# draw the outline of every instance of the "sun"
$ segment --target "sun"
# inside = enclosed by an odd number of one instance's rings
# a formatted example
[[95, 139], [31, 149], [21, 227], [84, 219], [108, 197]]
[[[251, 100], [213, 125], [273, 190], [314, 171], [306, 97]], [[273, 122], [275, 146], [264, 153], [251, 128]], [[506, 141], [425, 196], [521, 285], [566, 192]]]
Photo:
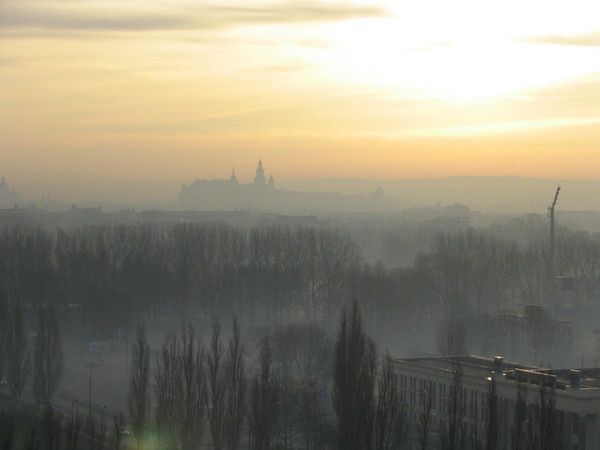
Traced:
[[519, 96], [522, 92], [560, 82], [591, 70], [589, 58], [584, 58], [573, 49], [563, 50], [517, 40], [498, 34], [481, 32], [477, 35], [464, 30], [472, 25], [467, 22], [443, 29], [408, 26], [397, 17], [355, 20], [322, 27], [320, 32], [331, 48], [327, 58], [320, 62], [326, 76], [356, 84], [383, 88], [407, 97], [443, 99], [460, 102], [485, 102], [507, 97]]

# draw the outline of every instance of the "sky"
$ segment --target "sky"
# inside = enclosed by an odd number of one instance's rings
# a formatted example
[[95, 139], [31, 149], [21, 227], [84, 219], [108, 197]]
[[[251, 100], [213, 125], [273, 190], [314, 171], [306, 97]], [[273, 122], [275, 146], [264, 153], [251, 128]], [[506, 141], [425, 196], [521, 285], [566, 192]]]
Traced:
[[71, 201], [86, 199], [163, 200], [176, 197], [180, 183], [200, 178], [227, 178], [234, 167], [240, 181], [250, 182], [259, 157], [277, 181], [326, 178], [402, 179], [459, 176], [515, 176], [555, 179], [600, 179], [600, 1], [506, 0], [500, 3], [478, 0], [363, 1], [141, 0], [0, 0], [0, 177], [33, 201], [45, 194]]

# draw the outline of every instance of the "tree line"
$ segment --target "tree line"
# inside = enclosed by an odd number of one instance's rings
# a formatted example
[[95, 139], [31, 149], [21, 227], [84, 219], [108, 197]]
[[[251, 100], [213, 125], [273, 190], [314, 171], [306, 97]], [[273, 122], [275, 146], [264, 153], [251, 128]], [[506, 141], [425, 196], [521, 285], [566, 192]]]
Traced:
[[[358, 246], [346, 233], [330, 228], [293, 228], [282, 226], [259, 226], [246, 230], [223, 225], [179, 224], [162, 228], [143, 225], [119, 226], [92, 226], [69, 230], [48, 230], [18, 226], [0, 229], [0, 301], [4, 304], [25, 302], [31, 305], [80, 303], [89, 308], [129, 319], [139, 310], [153, 310], [187, 312], [191, 309], [205, 311], [210, 315], [263, 315], [276, 322], [301, 314], [314, 321], [338, 311], [341, 304], [352, 297], [381, 306], [410, 306], [411, 300], [421, 305], [416, 314], [427, 313], [426, 308], [453, 310], [467, 307], [477, 312], [487, 312], [514, 307], [528, 301], [547, 303], [550, 299], [548, 278], [549, 250], [545, 236], [525, 244], [471, 229], [436, 234], [429, 250], [421, 253], [409, 269], [386, 268], [379, 264], [366, 265]], [[555, 260], [556, 274], [575, 278], [577, 285], [576, 302], [587, 305], [598, 304], [600, 240], [599, 236], [564, 230], [557, 240]]]
[[57, 305], [80, 304], [85, 309], [87, 318], [93, 317], [95, 322], [87, 325], [102, 329], [112, 324], [124, 327], [141, 311], [152, 311], [156, 316], [175, 315], [178, 320], [192, 312], [224, 316], [236, 314], [251, 317], [266, 317], [279, 320], [299, 314], [316, 319], [329, 312], [347, 296], [349, 273], [360, 266], [361, 258], [356, 244], [344, 234], [328, 229], [293, 229], [282, 227], [259, 227], [246, 231], [222, 225], [181, 224], [163, 228], [146, 226], [88, 227], [72, 230], [47, 231], [40, 228], [12, 227], [0, 231], [0, 299], [2, 304], [25, 303], [29, 305]]
[[[421, 387], [418, 404], [410, 404], [402, 400], [391, 360], [388, 356], [380, 360], [375, 342], [365, 331], [359, 307], [355, 301], [350, 308], [343, 307], [335, 336], [331, 342], [322, 329], [312, 324], [293, 324], [257, 333], [257, 361], [253, 366], [235, 318], [227, 344], [223, 340], [219, 320], [213, 320], [211, 338], [205, 345], [191, 324], [183, 325], [180, 331], [167, 336], [153, 362], [144, 325], [138, 325], [133, 345], [129, 376], [128, 417], [115, 413], [110, 434], [101, 411], [99, 419], [90, 414], [84, 423], [74, 409], [64, 422], [52, 409], [51, 400], [59, 380], [64, 362], [60, 334], [54, 312], [50, 309], [38, 309], [37, 336], [31, 359], [24, 338], [21, 310], [17, 307], [7, 315], [15, 325], [6, 324], [2, 361], [7, 362], [9, 386], [14, 396], [19, 397], [29, 374], [29, 361], [33, 361], [33, 393], [37, 406], [45, 406], [42, 427], [25, 436], [27, 448], [78, 448], [83, 441], [92, 449], [119, 448], [125, 424], [129, 423], [138, 448], [194, 449], [206, 444], [216, 449], [236, 449], [243, 446], [258, 450], [292, 448], [358, 450], [402, 449], [410, 442], [418, 442], [424, 450], [433, 439], [439, 439], [444, 449], [497, 449], [500, 425], [494, 373], [490, 379], [485, 422], [486, 435], [484, 443], [465, 425], [467, 393], [462, 389], [462, 370], [458, 356], [453, 359], [453, 381], [444, 402], [448, 414], [440, 432], [434, 434], [429, 421], [436, 401], [428, 386]], [[513, 438], [520, 448], [560, 448], [559, 418], [554, 408], [554, 393], [551, 387], [539, 386], [539, 405], [528, 407], [527, 392], [517, 390], [517, 416], [524, 413], [528, 427], [522, 427], [523, 421], [515, 418]], [[0, 416], [1, 435], [6, 449], [14, 445], [14, 414]], [[331, 392], [321, 396], [319, 386], [331, 386]], [[408, 413], [418, 414], [418, 422], [407, 418]]]
[[[222, 342], [220, 322], [213, 322], [211, 340], [203, 345], [190, 324], [166, 338], [156, 361], [152, 364], [144, 326], [137, 329], [130, 375], [129, 413], [138, 448], [162, 448], [193, 449], [205, 444], [216, 449], [248, 448], [258, 450], [293, 448], [320, 449], [399, 449], [407, 443], [408, 431], [404, 408], [400, 403], [397, 381], [387, 360], [380, 364], [374, 341], [365, 333], [358, 305], [354, 303], [351, 309], [344, 308], [333, 340], [323, 343], [324, 331], [314, 325], [296, 324], [258, 334], [256, 360], [252, 366], [247, 346], [242, 343], [237, 320], [233, 322], [231, 335], [226, 345]], [[285, 340], [285, 335], [304, 338], [295, 340], [298, 349], [289, 348], [295, 344]], [[315, 353], [320, 353], [318, 361], [307, 361]]]

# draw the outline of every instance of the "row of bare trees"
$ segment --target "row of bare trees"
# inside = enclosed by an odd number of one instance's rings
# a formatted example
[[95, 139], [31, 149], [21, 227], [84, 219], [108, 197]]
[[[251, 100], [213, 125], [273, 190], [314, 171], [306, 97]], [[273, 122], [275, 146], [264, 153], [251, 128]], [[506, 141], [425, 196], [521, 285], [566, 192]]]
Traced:
[[[407, 442], [406, 410], [400, 402], [397, 380], [387, 357], [380, 370], [373, 340], [365, 334], [358, 306], [355, 302], [351, 310], [344, 309], [334, 346], [323, 341], [329, 340], [321, 329], [311, 324], [296, 324], [257, 332], [255, 376], [245, 376], [245, 361], [251, 358], [242, 344], [238, 325], [235, 321], [227, 347], [222, 344], [220, 323], [214, 322], [210, 342], [204, 347], [189, 324], [178, 334], [167, 337], [154, 364], [151, 360], [144, 327], [140, 326], [134, 343], [130, 379], [129, 415], [139, 448], [144, 448], [144, 436], [154, 435], [164, 448], [197, 448], [203, 441], [216, 449], [234, 449], [239, 447], [243, 438], [251, 449], [264, 450], [283, 448], [323, 449], [327, 448], [380, 450], [402, 448]], [[333, 402], [337, 423], [333, 420], [327, 404]], [[334, 388], [330, 397], [327, 393], [328, 380], [332, 380]]]
[[[331, 350], [328, 337], [322, 329], [312, 324], [296, 324], [270, 329], [256, 330], [256, 355], [248, 351], [242, 341], [239, 325], [235, 319], [227, 344], [223, 341], [220, 323], [214, 320], [210, 341], [204, 346], [197, 337], [194, 328], [188, 325], [179, 334], [167, 336], [155, 361], [151, 361], [151, 351], [147, 341], [145, 327], [138, 327], [132, 353], [132, 363], [130, 368], [128, 409], [133, 432], [140, 448], [145, 448], [145, 437], [151, 435], [165, 448], [197, 448], [203, 441], [216, 449], [236, 449], [243, 441], [253, 449], [290, 448], [320, 449], [332, 442], [332, 425], [328, 420], [326, 387], [329, 376]], [[246, 363], [253, 360], [254, 376], [247, 375]]]
[[[341, 305], [353, 296], [368, 313], [366, 320], [396, 319], [401, 309], [403, 317], [426, 317], [437, 311], [491, 314], [500, 310], [517, 309], [525, 303], [549, 304], [552, 300], [547, 268], [549, 255], [547, 238], [521, 243], [472, 230], [437, 234], [430, 250], [416, 258], [414, 267], [409, 269], [386, 268], [379, 264], [365, 266], [357, 244], [346, 234], [330, 229], [259, 226], [246, 230], [220, 225], [179, 224], [161, 228], [144, 225], [126, 226], [99, 226], [49, 231], [18, 226], [0, 230], [0, 302], [6, 305], [21, 301], [31, 305], [46, 304], [82, 304], [86, 311], [86, 328], [91, 332], [116, 328], [127, 329], [139, 311], [153, 311], [156, 317], [165, 317], [167, 312], [177, 311], [179, 318], [191, 311], [223, 317], [234, 314], [277, 321], [303, 316], [314, 322], [336, 315]], [[574, 304], [597, 306], [600, 302], [600, 241], [597, 236], [562, 229], [557, 238], [555, 264], [557, 274], [575, 279]]]
[[[420, 256], [415, 263], [415, 268], [429, 274], [436, 287], [436, 294], [441, 305], [449, 311], [458, 310], [468, 310], [478, 314], [510, 309], [527, 302], [550, 306], [552, 301], [552, 292], [556, 286], [549, 279], [548, 266], [550, 257], [548, 240], [542, 236], [537, 240], [521, 245], [511, 240], [502, 239], [470, 229], [465, 231], [441, 233], [436, 236], [431, 252]], [[573, 279], [572, 293], [574, 305], [598, 305], [600, 301], [600, 236], [563, 229], [556, 242], [555, 274]]]
[[144, 325], [138, 327], [133, 347], [132, 364], [130, 370], [128, 408], [133, 431], [139, 448], [145, 448], [144, 438], [152, 432], [164, 448], [179, 448], [188, 449], [197, 448], [204, 438], [206, 421], [211, 440], [214, 449], [238, 448], [242, 433], [242, 423], [246, 410], [246, 382], [244, 376], [244, 348], [241, 341], [239, 327], [235, 319], [231, 335], [226, 349], [222, 341], [219, 322], [214, 323], [211, 343], [206, 349], [190, 324], [179, 333], [167, 336], [152, 371], [149, 348]]
[[222, 225], [179, 224], [163, 228], [142, 225], [132, 226], [101, 226], [49, 231], [18, 226], [0, 230], [0, 302], [8, 304], [23, 302], [30, 305], [55, 304], [83, 304], [87, 318], [95, 318], [87, 327], [101, 326], [125, 328], [137, 311], [152, 309], [159, 315], [178, 310], [180, 318], [192, 309], [222, 315], [235, 313], [249, 315], [261, 314], [279, 321], [286, 316], [301, 314], [314, 319], [336, 310], [336, 304], [347, 297], [349, 272], [360, 266], [361, 260], [357, 245], [345, 234], [331, 229], [297, 228], [265, 226], [244, 230]]
[[61, 378], [64, 363], [64, 359], [60, 329], [54, 309], [50, 307], [41, 307], [37, 309], [37, 319], [35, 333], [32, 343], [28, 338], [22, 306], [16, 304], [9, 307], [5, 314], [0, 333], [0, 376], [5, 379], [11, 394], [16, 400], [20, 398], [32, 372], [33, 376], [32, 394], [37, 407], [50, 405]]

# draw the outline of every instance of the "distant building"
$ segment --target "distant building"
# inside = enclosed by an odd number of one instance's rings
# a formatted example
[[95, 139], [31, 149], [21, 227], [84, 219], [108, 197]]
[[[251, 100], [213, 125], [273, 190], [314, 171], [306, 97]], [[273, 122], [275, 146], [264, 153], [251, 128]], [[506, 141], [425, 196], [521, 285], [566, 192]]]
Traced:
[[[442, 449], [449, 421], [452, 417], [451, 392], [459, 392], [456, 402], [463, 448], [485, 448], [489, 428], [488, 423], [490, 407], [490, 384], [495, 381], [498, 410], [497, 448], [503, 450], [515, 449], [517, 437], [516, 433], [517, 427], [522, 433], [522, 439], [540, 444], [544, 430], [543, 420], [550, 420], [545, 424], [551, 428], [557, 447], [551, 448], [586, 450], [597, 449], [600, 441], [600, 369], [546, 369], [505, 362], [502, 357], [488, 358], [472, 356], [428, 357], [390, 360], [398, 383], [400, 399], [407, 413], [406, 417], [409, 424], [409, 449], [420, 448], [419, 437], [425, 411], [429, 410], [428, 449]], [[455, 373], [460, 373], [461, 377], [455, 377]]]
[[[252, 183], [244, 184], [239, 182], [234, 170], [229, 179], [198, 179], [189, 184], [182, 184], [179, 196], [180, 206], [185, 209], [222, 211], [235, 211], [246, 210], [255, 212], [310, 213], [317, 211], [325, 211], [343, 208], [350, 198], [334, 192], [308, 192], [288, 191], [277, 188], [273, 175], [267, 176], [262, 160], [259, 160]], [[380, 196], [384, 196], [381, 191]], [[352, 199], [355, 203], [357, 199]]]
[[8, 185], [4, 177], [2, 177], [0, 181], [0, 208], [7, 208], [16, 207], [20, 200], [20, 196], [15, 190], [11, 190]]
[[234, 170], [229, 179], [197, 179], [188, 186], [184, 183], [181, 187], [179, 198], [180, 203], [183, 207], [191, 209], [218, 210], [237, 210], [251, 208], [258, 204], [263, 203], [275, 192], [275, 185], [273, 180], [268, 184], [266, 178], [262, 160], [259, 160], [253, 183], [249, 184], [240, 184]]
[[568, 364], [572, 361], [573, 335], [573, 324], [572, 320], [554, 319], [545, 309], [538, 305], [528, 304], [525, 308], [525, 314], [511, 313], [507, 312], [482, 318], [481, 327], [485, 332], [478, 342], [478, 351], [487, 354], [503, 354], [509, 359], [543, 365], [551, 364], [556, 365]]

